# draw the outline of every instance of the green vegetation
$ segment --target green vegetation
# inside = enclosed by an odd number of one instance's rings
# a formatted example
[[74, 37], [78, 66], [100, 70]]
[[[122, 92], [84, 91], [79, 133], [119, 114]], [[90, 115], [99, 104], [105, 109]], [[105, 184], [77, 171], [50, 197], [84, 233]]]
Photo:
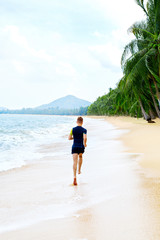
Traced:
[[135, 35], [135, 39], [125, 46], [124, 51], [122, 55], [121, 62], [123, 73], [123, 78], [119, 82], [115, 89], [110, 89], [108, 94], [98, 98], [88, 109], [88, 114], [101, 115], [127, 115], [139, 117], [143, 116], [147, 121], [153, 118], [158, 117], [160, 118], [160, 91], [159, 93], [160, 85], [160, 0], [148, 0], [145, 5], [143, 0], [136, 0], [136, 2], [141, 8], [144, 12], [146, 17], [144, 21], [138, 22], [132, 25], [128, 31]]

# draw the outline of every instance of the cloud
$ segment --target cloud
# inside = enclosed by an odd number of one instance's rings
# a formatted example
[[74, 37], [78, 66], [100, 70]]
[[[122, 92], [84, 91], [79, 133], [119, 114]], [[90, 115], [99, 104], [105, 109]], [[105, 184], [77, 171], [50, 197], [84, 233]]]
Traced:
[[60, 75], [63, 75], [65, 78], [65, 76], [69, 77], [67, 76], [72, 77], [76, 77], [77, 72], [76, 71], [74, 67], [73, 68], [72, 64], [65, 62], [59, 62], [56, 67], [56, 73]]
[[91, 35], [96, 37], [99, 38], [106, 38], [108, 36], [97, 31], [96, 31]]
[[93, 36], [100, 38], [104, 40], [103, 43], [95, 45], [90, 46], [89, 49], [90, 52], [95, 59], [100, 62], [102, 66], [106, 68], [110, 68], [116, 71], [120, 71], [120, 65], [122, 53], [125, 45], [128, 42], [132, 39], [132, 36], [128, 36], [126, 32], [125, 30], [125, 32], [121, 29], [116, 29], [112, 31], [108, 37], [107, 33], [101, 33], [97, 31], [96, 30], [93, 34]]
[[101, 12], [101, 16], [102, 15], [108, 20], [118, 26], [122, 27], [126, 29], [136, 21], [138, 21], [142, 19], [144, 15], [144, 14], [141, 8], [136, 4], [134, 0], [123, 0], [119, 1], [101, 0], [87, 0], [94, 9], [97, 9], [97, 11]]
[[0, 64], [1, 92], [0, 99], [1, 105], [13, 108], [27, 107], [34, 106], [49, 102], [57, 98], [68, 94], [72, 94], [91, 101], [95, 100], [98, 96], [104, 94], [111, 87], [113, 88], [121, 77], [122, 73], [120, 66], [120, 60], [124, 45], [133, 37], [127, 35], [127, 28], [136, 20], [140, 18], [143, 14], [132, 0], [111, 1], [107, 0], [69, 0], [66, 6], [66, 1], [34, 0], [23, 1], [18, 0], [14, 3], [7, 0], [2, 4], [4, 5], [3, 12], [0, 16]]
[[93, 56], [100, 62], [103, 67], [108, 68], [116, 68], [116, 66], [119, 70], [121, 56], [121, 52], [119, 48], [113, 44], [109, 42], [110, 43], [108, 43], [104, 45], [98, 45], [90, 47], [89, 48], [90, 51]]
[[27, 49], [29, 48], [28, 45], [28, 43], [25, 37], [21, 35], [20, 36], [19, 29], [17, 26], [11, 25], [7, 25], [9, 26], [5, 26], [3, 30], [4, 32], [9, 33], [9, 36], [11, 40], [12, 41], [21, 46]]
[[47, 54], [45, 49], [42, 49], [38, 50], [38, 51], [31, 47], [29, 45], [26, 37], [21, 34], [18, 27], [13, 25], [8, 25], [10, 26], [6, 26], [3, 30], [4, 32], [8, 33], [8, 37], [9, 36], [11, 41], [18, 45], [20, 47], [21, 47], [26, 50], [27, 54], [29, 54], [33, 57], [39, 58], [45, 60], [43, 61], [52, 62], [54, 57], [48, 54]]
[[16, 60], [13, 60], [13, 64], [19, 74], [20, 73], [25, 74], [26, 70], [25, 72], [25, 68], [24, 65], [20, 62]]

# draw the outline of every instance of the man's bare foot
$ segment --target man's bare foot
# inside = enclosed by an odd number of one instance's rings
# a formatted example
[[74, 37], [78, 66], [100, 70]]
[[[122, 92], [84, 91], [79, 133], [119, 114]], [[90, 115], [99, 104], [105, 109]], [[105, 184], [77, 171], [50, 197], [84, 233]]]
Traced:
[[80, 171], [79, 169], [78, 174], [81, 174], [81, 170]]
[[76, 178], [74, 178], [73, 185], [77, 185], [77, 181]]

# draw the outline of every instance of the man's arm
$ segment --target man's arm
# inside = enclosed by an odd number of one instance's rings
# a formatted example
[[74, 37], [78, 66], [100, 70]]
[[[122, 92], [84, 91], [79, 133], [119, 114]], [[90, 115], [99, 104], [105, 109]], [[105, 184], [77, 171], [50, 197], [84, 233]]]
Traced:
[[73, 140], [73, 136], [69, 134], [68, 139], [69, 140]]
[[72, 129], [68, 137], [68, 140], [73, 140], [73, 131]]
[[84, 144], [85, 147], [87, 147], [87, 134], [83, 134]]

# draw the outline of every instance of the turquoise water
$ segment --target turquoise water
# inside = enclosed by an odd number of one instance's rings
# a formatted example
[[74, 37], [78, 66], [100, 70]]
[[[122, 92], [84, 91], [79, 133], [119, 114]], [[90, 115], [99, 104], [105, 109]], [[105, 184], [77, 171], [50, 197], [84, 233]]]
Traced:
[[76, 117], [58, 116], [34, 115], [8, 115], [2, 114], [0, 117], [0, 171], [3, 171], [22, 166], [27, 164], [30, 161], [42, 157], [42, 154], [37, 151], [37, 147], [42, 144], [47, 144], [56, 142], [63, 141], [64, 137], [70, 130], [73, 125], [73, 122], [75, 122]]

